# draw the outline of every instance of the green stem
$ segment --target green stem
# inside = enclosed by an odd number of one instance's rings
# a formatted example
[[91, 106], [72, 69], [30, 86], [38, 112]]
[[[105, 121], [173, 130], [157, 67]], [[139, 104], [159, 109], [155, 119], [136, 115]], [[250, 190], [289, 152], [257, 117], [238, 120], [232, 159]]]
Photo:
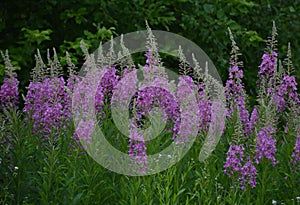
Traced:
[[251, 199], [250, 201], [251, 197], [251, 187], [248, 187], [247, 192], [247, 204], [250, 205], [251, 203], [250, 204]]
[[262, 182], [261, 189], [261, 193], [260, 204], [262, 204], [263, 205], [265, 200], [266, 189], [265, 189], [267, 181], [266, 179], [267, 175], [266, 176], [267, 172], [267, 168], [265, 167], [267, 167], [264, 161], [263, 160], [262, 166], [263, 164]]

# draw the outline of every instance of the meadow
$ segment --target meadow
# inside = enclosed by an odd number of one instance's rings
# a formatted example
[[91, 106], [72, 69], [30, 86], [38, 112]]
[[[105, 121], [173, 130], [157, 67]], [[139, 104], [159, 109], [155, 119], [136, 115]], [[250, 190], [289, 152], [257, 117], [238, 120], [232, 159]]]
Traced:
[[[5, 77], [0, 89], [0, 204], [148, 204], [300, 204], [300, 103], [296, 80], [294, 76], [300, 70], [293, 67], [291, 49], [281, 60], [277, 49], [277, 32], [274, 26], [262, 57], [258, 59], [257, 80], [258, 96], [251, 96], [256, 99], [255, 103], [249, 103], [249, 97], [245, 90], [243, 69], [245, 65], [239, 60], [241, 54], [232, 34], [228, 30], [232, 44], [231, 57], [228, 61], [228, 80], [216, 90], [224, 96], [219, 99], [226, 105], [225, 124], [220, 123], [212, 113], [216, 107], [208, 90], [209, 82], [213, 81], [205, 72], [206, 68], [200, 68], [195, 59], [192, 66], [181, 54], [177, 69], [178, 77], [178, 89], [172, 92], [166, 88], [171, 85], [160, 64], [162, 60], [155, 46], [155, 39], [148, 28], [149, 36], [144, 66], [135, 65], [130, 55], [112, 64], [113, 51], [107, 57], [98, 52], [98, 56], [92, 56], [82, 42], [82, 47], [87, 63], [87, 69], [93, 66], [97, 68], [95, 76], [100, 77], [94, 95], [90, 96], [91, 91], [89, 85], [95, 78], [86, 74], [84, 78], [78, 74], [78, 68], [72, 63], [68, 52], [65, 59], [68, 67], [62, 67], [55, 51], [48, 52], [46, 64], [38, 50], [35, 56], [36, 64], [31, 73], [31, 79], [26, 93], [18, 93], [19, 81], [13, 66], [10, 61], [8, 52], [1, 52], [5, 65]], [[149, 156], [164, 149], [178, 139], [186, 142], [192, 134], [191, 119], [179, 105], [188, 99], [187, 93], [195, 94], [196, 106], [192, 107], [197, 115], [197, 136], [192, 146], [180, 161], [164, 171], [149, 175]], [[85, 150], [94, 142], [92, 136], [95, 131], [95, 124], [99, 127], [112, 145], [128, 155], [133, 167], [139, 170], [133, 170], [132, 176], [116, 173], [99, 165]], [[127, 104], [131, 120], [128, 126], [130, 139], [119, 130], [114, 121], [111, 106], [116, 98], [117, 87], [128, 93], [137, 82], [133, 79], [120, 87], [121, 80], [138, 71], [142, 71], [144, 78], [148, 83], [134, 94]], [[139, 131], [150, 126], [151, 110], [155, 107], [162, 109], [166, 125], [157, 138], [147, 141]], [[212, 130], [222, 135], [215, 148], [209, 156], [200, 162], [199, 155], [212, 124]], [[92, 120], [88, 114], [91, 108], [97, 115]], [[155, 85], [161, 82], [162, 88]], [[94, 106], [90, 108], [90, 99]]]

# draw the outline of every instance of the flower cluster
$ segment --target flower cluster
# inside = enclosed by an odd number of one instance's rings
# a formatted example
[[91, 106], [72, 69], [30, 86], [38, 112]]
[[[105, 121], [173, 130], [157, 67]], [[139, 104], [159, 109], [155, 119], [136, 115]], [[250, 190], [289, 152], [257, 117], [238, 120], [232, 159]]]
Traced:
[[296, 139], [296, 141], [295, 145], [294, 150], [291, 156], [292, 159], [290, 161], [293, 165], [292, 169], [295, 171], [300, 170], [300, 135], [298, 135]]
[[243, 191], [245, 188], [246, 184], [248, 184], [252, 187], [255, 187], [256, 185], [257, 170], [253, 163], [249, 157], [247, 158], [249, 159], [245, 160], [245, 152], [244, 154], [245, 148], [241, 145], [235, 145], [231, 143], [229, 149], [227, 153], [226, 162], [224, 166], [225, 170], [224, 171], [225, 174], [231, 177], [235, 174], [237, 175], [237, 179], [240, 183], [240, 187]]
[[229, 111], [228, 114], [232, 114], [236, 110], [238, 113], [240, 121], [243, 123], [245, 135], [249, 135], [250, 132], [248, 122], [249, 124], [249, 113], [245, 106], [245, 100], [244, 87], [241, 80], [243, 77], [243, 71], [239, 68], [238, 63], [232, 61], [231, 64], [229, 71], [229, 80], [227, 80], [226, 85], [225, 95], [228, 102]]
[[281, 84], [275, 87], [275, 91], [273, 103], [276, 105], [279, 112], [283, 112], [286, 108], [291, 106], [294, 102], [295, 103], [299, 106], [300, 106], [300, 101], [298, 97], [297, 88], [297, 84], [294, 76], [291, 76], [285, 75], [280, 83]]
[[164, 76], [164, 72], [162, 67], [160, 65], [159, 67], [160, 60], [158, 54], [150, 48], [146, 51], [145, 57], [146, 55], [146, 63], [143, 68], [143, 72], [144, 80], [146, 83], [152, 83], [156, 78], [157, 80], [159, 76], [160, 77]]
[[274, 77], [277, 60], [278, 53], [274, 51], [269, 52], [271, 53], [264, 53], [262, 57], [262, 62], [260, 66], [259, 65], [260, 71], [259, 69], [258, 75], [260, 79], [260, 84], [268, 84], [270, 80], [270, 79]]
[[257, 124], [258, 126], [259, 121], [260, 117], [259, 119], [259, 114], [256, 107], [255, 107], [252, 112], [251, 115], [250, 120], [248, 124], [248, 129], [252, 131]]
[[178, 89], [177, 94], [178, 102], [180, 105], [180, 118], [181, 119], [177, 118], [177, 125], [176, 123], [177, 127], [179, 122], [179, 124], [178, 135], [175, 140], [175, 142], [179, 144], [188, 141], [190, 136], [197, 135], [199, 127], [198, 128], [199, 120], [198, 116], [196, 116], [196, 117], [192, 114], [200, 112], [198, 107], [196, 98], [194, 94], [195, 88], [192, 78], [188, 76], [180, 76], [179, 78]]
[[0, 90], [0, 110], [4, 108], [10, 108], [15, 107], [18, 103], [18, 93], [19, 95], [18, 88], [19, 82], [17, 78], [15, 77], [10, 78], [6, 77], [8, 78], [4, 78], [4, 82]]
[[100, 112], [103, 107], [104, 103], [103, 97], [102, 90], [97, 83], [95, 79], [102, 79], [108, 70], [104, 69], [99, 72], [88, 72], [86, 76], [77, 81], [73, 88], [72, 99], [73, 103], [72, 104], [72, 114], [74, 117], [74, 123], [76, 126], [74, 136], [77, 141], [82, 140], [86, 142], [86, 143], [90, 143], [92, 133], [93, 129], [96, 124], [96, 115]]
[[104, 104], [112, 102], [111, 101], [111, 99], [113, 95], [113, 92], [115, 88], [118, 84], [120, 80], [120, 76], [117, 75], [117, 69], [113, 66], [109, 67], [104, 68], [105, 71], [102, 76], [98, 86], [97, 85], [97, 90], [95, 96], [95, 107], [97, 114], [101, 117], [99, 118], [104, 118], [105, 114], [103, 111], [104, 111]]
[[246, 137], [250, 134], [251, 130], [249, 130], [249, 112], [246, 108], [245, 102], [246, 96], [242, 82], [243, 74], [243, 70], [240, 68], [243, 66], [243, 62], [238, 61], [238, 56], [240, 55], [238, 46], [237, 45], [229, 28], [230, 37], [232, 44], [231, 59], [229, 63], [230, 64], [229, 73], [229, 78], [226, 82], [225, 92], [225, 96], [227, 101], [228, 110], [228, 114], [229, 116], [233, 114], [233, 113], [237, 113], [239, 119], [244, 129], [243, 133]]
[[116, 73], [117, 71], [115, 67], [112, 66], [108, 68], [108, 70], [101, 79], [100, 83], [99, 84], [96, 96], [96, 98], [100, 98], [98, 99], [104, 98], [106, 101], [106, 103], [109, 103], [111, 99], [113, 92], [114, 89], [118, 83], [120, 79], [120, 78]]
[[230, 146], [228, 151], [227, 153], [226, 162], [224, 166], [225, 170], [224, 169], [224, 173], [230, 176], [231, 176], [235, 173], [233, 172], [240, 172], [242, 165], [244, 154], [244, 147], [241, 145], [234, 145], [234, 144], [230, 142]]
[[15, 69], [11, 63], [11, 62], [9, 58], [8, 51], [7, 49], [5, 53], [4, 54], [1, 50], [0, 53], [5, 63], [5, 73], [6, 75], [3, 83], [0, 90], [0, 110], [6, 108], [11, 108], [15, 107], [18, 103], [18, 99], [19, 95], [18, 88], [19, 82], [17, 78], [17, 74], [15, 73]]
[[90, 120], [81, 120], [77, 126], [75, 131], [74, 133], [74, 137], [76, 140], [77, 141], [82, 140], [87, 143], [90, 143], [91, 139], [91, 136], [93, 132], [95, 124], [96, 124], [94, 120], [92, 119], [88, 119]]
[[244, 190], [245, 188], [246, 183], [248, 183], [252, 188], [256, 186], [256, 180], [258, 171], [257, 170], [253, 163], [249, 158], [248, 160], [243, 166], [240, 171], [241, 175], [240, 177], [241, 183], [240, 181], [241, 187], [241, 189]]
[[70, 106], [70, 103], [65, 101], [67, 96], [65, 88], [65, 80], [61, 77], [59, 78], [45, 78], [43, 82], [32, 82], [30, 83], [26, 97], [25, 104], [23, 111], [31, 118], [34, 124], [34, 131], [38, 133], [42, 134], [42, 136], [47, 138], [48, 134], [52, 131], [63, 127], [65, 123], [71, 119], [65, 119], [64, 116], [71, 116], [71, 114], [66, 112], [68, 109], [69, 113], [71, 109], [66, 106]]
[[198, 114], [199, 118], [200, 130], [207, 131], [211, 120], [211, 101], [207, 96], [207, 94], [205, 90], [205, 84], [203, 83], [201, 83], [197, 85], [198, 91], [198, 106], [199, 110]]
[[[173, 123], [177, 122], [180, 116], [178, 103], [174, 95], [172, 95], [169, 91], [164, 89], [160, 87], [151, 86], [147, 86], [147, 87], [142, 88], [138, 91], [136, 103], [137, 117], [137, 119], [141, 119], [144, 116], [149, 113], [151, 109], [155, 106], [157, 106], [162, 109], [168, 118], [169, 123]], [[178, 130], [174, 127], [174, 135], [176, 134]]]
[[146, 150], [147, 148], [145, 144], [144, 136], [139, 133], [138, 130], [137, 126], [133, 121], [130, 126], [131, 126], [129, 136], [129, 157], [131, 161], [132, 164], [137, 166], [138, 170], [134, 170], [137, 171], [138, 171], [139, 174], [143, 174], [146, 173], [148, 167], [147, 166], [148, 163]]
[[271, 136], [274, 135], [276, 131], [273, 127], [269, 126], [265, 126], [267, 127], [264, 127], [259, 131], [257, 135], [256, 151], [256, 155], [255, 157], [257, 165], [262, 159], [264, 157], [270, 160], [271, 160], [273, 167], [276, 163], [276, 160], [274, 154], [275, 156], [276, 150], [276, 139], [275, 139]]

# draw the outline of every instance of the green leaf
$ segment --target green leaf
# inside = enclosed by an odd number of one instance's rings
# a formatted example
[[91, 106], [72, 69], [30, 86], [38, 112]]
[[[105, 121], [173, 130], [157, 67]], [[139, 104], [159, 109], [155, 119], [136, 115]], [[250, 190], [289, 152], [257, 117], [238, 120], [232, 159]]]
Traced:
[[290, 12], [295, 12], [295, 10], [293, 6], [290, 6], [289, 8]]
[[218, 19], [224, 19], [225, 15], [223, 10], [219, 10], [218, 9], [217, 14]]
[[214, 8], [215, 7], [211, 4], [204, 4], [203, 7], [206, 12], [209, 13], [213, 12]]
[[78, 204], [80, 200], [82, 195], [84, 194], [82, 193], [80, 193], [76, 195], [72, 201], [72, 204], [74, 205]]

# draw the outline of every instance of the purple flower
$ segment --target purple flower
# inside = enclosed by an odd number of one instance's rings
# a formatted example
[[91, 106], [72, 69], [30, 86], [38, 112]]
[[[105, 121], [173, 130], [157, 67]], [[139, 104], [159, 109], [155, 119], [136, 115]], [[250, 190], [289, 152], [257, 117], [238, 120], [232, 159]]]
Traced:
[[147, 166], [148, 162], [146, 150], [147, 149], [145, 143], [144, 138], [138, 131], [138, 129], [135, 123], [133, 121], [130, 126], [131, 128], [130, 127], [129, 146], [129, 157], [133, 166], [138, 168], [138, 170], [134, 170], [136, 173], [136, 171], [140, 174], [145, 174], [147, 171]]
[[240, 171], [241, 175], [240, 177], [241, 183], [240, 181], [241, 187], [241, 189], [244, 190], [245, 188], [245, 184], [248, 183], [253, 189], [256, 186], [257, 170], [252, 161], [250, 159], [249, 161], [245, 163], [242, 167]]
[[244, 134], [247, 135], [249, 134], [248, 125], [247, 125], [249, 121], [249, 113], [245, 106], [245, 99], [246, 97], [243, 84], [242, 85], [243, 72], [241, 68], [243, 66], [243, 62], [239, 62], [237, 57], [241, 54], [238, 53], [239, 48], [237, 47], [232, 35], [231, 31], [229, 30], [232, 43], [232, 48], [231, 53], [233, 54], [231, 57], [229, 64], [230, 64], [229, 73], [229, 79], [226, 81], [225, 94], [228, 109], [229, 109], [227, 113], [230, 117], [236, 110], [239, 116], [238, 116], [244, 127]]
[[242, 167], [242, 163], [244, 155], [244, 147], [241, 145], [234, 145], [234, 144], [230, 142], [230, 146], [228, 151], [227, 153], [226, 162], [224, 166], [224, 173], [229, 176], [232, 177], [235, 171], [236, 172], [240, 172]]
[[204, 88], [204, 83], [200, 83], [202, 84], [197, 85], [198, 91], [198, 96], [197, 94], [198, 100], [198, 105], [199, 111], [198, 113], [200, 126], [200, 130], [207, 131], [211, 120], [211, 102], [208, 98], [206, 92]]
[[268, 53], [263, 54], [262, 58], [262, 62], [260, 66], [259, 65], [260, 69], [258, 75], [260, 80], [259, 81], [259, 85], [264, 85], [268, 84], [271, 78], [274, 77], [275, 72], [275, 68], [277, 61], [277, 56], [278, 54], [274, 51], [273, 50], [270, 54]]
[[159, 65], [158, 66], [159, 62], [158, 56], [155, 56], [156, 53], [154, 52], [150, 49], [147, 50], [145, 56], [147, 57], [145, 66], [143, 67], [143, 71], [144, 81], [147, 83], [152, 83], [155, 79], [159, 77], [163, 77], [164, 75], [163, 67], [162, 69]]
[[10, 108], [15, 107], [18, 103], [18, 88], [19, 82], [17, 78], [16, 77], [12, 77], [10, 78], [4, 78], [4, 82], [0, 90], [0, 109], [6, 108]]
[[241, 69], [238, 67], [237, 63], [233, 65], [232, 65], [229, 70], [229, 80], [227, 80], [225, 90], [225, 96], [227, 100], [228, 114], [229, 115], [233, 114], [236, 109], [238, 112], [239, 118], [242, 123], [244, 127], [244, 132], [246, 136], [249, 135], [250, 130], [248, 125], [249, 121], [249, 113], [245, 106], [245, 100], [244, 87], [242, 83], [241, 78], [243, 77], [243, 73]]
[[262, 159], [264, 157], [270, 160], [271, 160], [273, 167], [277, 163], [274, 154], [275, 156], [276, 150], [276, 140], [271, 136], [276, 133], [276, 131], [273, 127], [269, 126], [265, 126], [267, 127], [263, 127], [258, 133], [256, 147], [256, 155], [255, 157], [257, 165]]
[[258, 126], [259, 118], [260, 120], [257, 109], [255, 108], [254, 108], [251, 115], [249, 123], [247, 124], [247, 128], [250, 135], [251, 131], [252, 133], [254, 129], [257, 124]]
[[[107, 71], [106, 71], [101, 79], [101, 80], [97, 89], [96, 98], [100, 98], [96, 101], [99, 102], [104, 101], [104, 103], [110, 103], [111, 98], [113, 93], [114, 88], [116, 87], [120, 79], [120, 78], [116, 73], [117, 71], [115, 67], [109, 67]], [[101, 109], [98, 110], [101, 111]]]
[[273, 103], [276, 105], [279, 112], [283, 112], [286, 108], [290, 106], [294, 103], [299, 106], [300, 106], [300, 101], [298, 97], [297, 88], [297, 84], [294, 76], [289, 76], [287, 75], [283, 77], [282, 81], [279, 85], [275, 87], [275, 91]]
[[[148, 86], [140, 89], [137, 94], [136, 104], [137, 114], [137, 119], [141, 119], [143, 115], [144, 116], [149, 113], [151, 109], [155, 106], [157, 106], [162, 109], [168, 118], [168, 122], [173, 124], [179, 121], [180, 114], [179, 111], [179, 106], [176, 97], [166, 90], [160, 87]], [[175, 135], [178, 131], [177, 127], [175, 125], [174, 131], [173, 129]]]
[[116, 86], [113, 93], [111, 101], [111, 105], [113, 109], [114, 108], [120, 109], [125, 111], [133, 107], [130, 104], [133, 96], [136, 94], [137, 84], [138, 79], [137, 78], [137, 71], [135, 68], [130, 72], [123, 73], [123, 77]]
[[68, 118], [72, 115], [69, 113], [65, 113], [65, 110], [69, 110], [67, 111], [70, 112], [70, 108], [67, 107], [71, 105], [67, 100], [71, 98], [66, 97], [68, 95], [65, 89], [65, 80], [61, 77], [59, 78], [45, 78], [43, 82], [31, 82], [26, 96], [25, 105], [23, 110], [33, 122], [34, 128], [34, 132], [39, 133], [44, 137], [47, 138], [50, 133], [54, 130], [62, 128], [65, 124], [71, 120]]
[[292, 153], [290, 162], [293, 164], [292, 170], [295, 171], [300, 170], [300, 135], [298, 135], [296, 139], [296, 141], [293, 153]]
[[240, 183], [240, 187], [243, 191], [245, 189], [245, 185], [248, 184], [253, 188], [256, 186], [257, 170], [249, 156], [245, 163], [244, 164], [245, 159], [244, 158], [246, 157], [244, 153], [245, 149], [244, 149], [243, 145], [234, 145], [230, 142], [230, 147], [227, 153], [226, 162], [224, 166], [225, 170], [224, 171], [225, 174], [232, 178], [236, 175], [237, 179]]
[[95, 121], [93, 120], [81, 120], [75, 130], [74, 135], [75, 139], [82, 140], [87, 143], [90, 143], [91, 137], [92, 134], [94, 129], [95, 123]]
[[175, 139], [175, 142], [179, 144], [188, 141], [190, 137], [198, 134], [199, 124], [199, 117], [192, 114], [200, 112], [199, 111], [195, 94], [195, 87], [192, 78], [188, 76], [180, 76], [179, 79], [177, 96], [179, 105], [180, 105], [180, 125], [176, 125], [178, 126], [178, 135]]
[[13, 67], [9, 58], [8, 51], [7, 49], [5, 53], [4, 54], [1, 50], [0, 53], [5, 63], [5, 72], [6, 76], [5, 76], [3, 84], [1, 87], [0, 92], [0, 110], [4, 108], [12, 108], [18, 105], [18, 88], [19, 82], [17, 78], [17, 76], [15, 72], [15, 68]]
[[232, 79], [239, 79], [243, 78], [243, 71], [236, 65], [234, 65], [230, 67], [229, 72], [229, 78]]

